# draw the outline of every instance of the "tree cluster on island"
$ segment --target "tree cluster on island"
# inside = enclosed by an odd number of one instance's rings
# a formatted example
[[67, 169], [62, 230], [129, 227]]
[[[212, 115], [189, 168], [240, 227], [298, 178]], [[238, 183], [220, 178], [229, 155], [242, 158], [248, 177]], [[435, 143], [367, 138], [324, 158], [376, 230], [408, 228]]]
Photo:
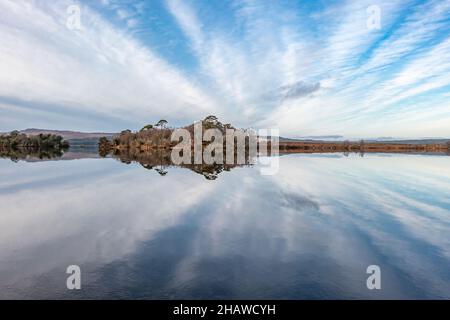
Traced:
[[17, 150], [21, 149], [40, 150], [63, 150], [68, 148], [69, 144], [62, 136], [51, 134], [27, 135], [16, 130], [6, 135], [0, 135], [0, 149], [5, 150]]
[[[169, 149], [178, 143], [171, 140], [172, 133], [175, 129], [170, 127], [169, 128], [167, 120], [162, 119], [154, 124], [148, 124], [144, 126], [137, 132], [133, 132], [128, 129], [121, 132], [111, 140], [106, 137], [99, 138], [99, 151], [102, 153], [106, 153], [113, 149], [122, 148], [153, 149]], [[224, 124], [219, 121], [217, 117], [213, 115], [209, 115], [205, 119], [201, 120], [203, 130], [212, 129], [219, 129], [224, 135], [227, 129], [235, 129], [229, 124]], [[194, 124], [183, 127], [183, 128], [190, 132], [192, 137], [194, 134]]]
[[[351, 141], [347, 140], [339, 142], [323, 141], [306, 141], [297, 140], [293, 141], [284, 141], [279, 143], [279, 150], [283, 152], [386, 152], [446, 152], [450, 153], [450, 140], [442, 144], [397, 143], [393, 143], [373, 141]], [[177, 145], [179, 141], [171, 141], [172, 135], [175, 129], [168, 126], [168, 122], [163, 119], [153, 124], [148, 124], [142, 127], [139, 131], [133, 132], [128, 129], [110, 139], [103, 137], [99, 140], [99, 148], [100, 154], [106, 155], [113, 150], [122, 149], [135, 149], [143, 151], [148, 151], [154, 149], [171, 149]], [[204, 132], [209, 129], [216, 129], [220, 131], [225, 138], [223, 141], [225, 146], [226, 140], [226, 134], [227, 130], [237, 130], [230, 124], [222, 124], [215, 115], [209, 115], [200, 121]], [[193, 138], [194, 136], [194, 124], [192, 124], [181, 128], [187, 130]], [[250, 131], [242, 130], [247, 133]]]

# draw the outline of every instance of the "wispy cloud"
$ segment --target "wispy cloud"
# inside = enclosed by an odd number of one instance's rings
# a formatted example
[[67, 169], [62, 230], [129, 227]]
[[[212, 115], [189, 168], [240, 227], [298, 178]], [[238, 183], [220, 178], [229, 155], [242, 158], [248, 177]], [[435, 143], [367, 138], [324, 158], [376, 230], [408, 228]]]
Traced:
[[[82, 30], [72, 30], [66, 28], [66, 4], [59, 2], [57, 6], [51, 5], [30, 5], [29, 1], [2, 1], [0, 7], [2, 26], [0, 30], [1, 45], [0, 52], [0, 96], [17, 97], [24, 100], [61, 106], [61, 109], [73, 109], [82, 112], [95, 112], [99, 115], [112, 115], [125, 121], [135, 123], [149, 121], [160, 115], [179, 122], [186, 118], [199, 117], [205, 113], [214, 112], [217, 105], [182, 72], [173, 67], [151, 50], [107, 22], [87, 7], [82, 7]], [[16, 125], [21, 123], [18, 117]], [[9, 127], [7, 123], [0, 124]]]

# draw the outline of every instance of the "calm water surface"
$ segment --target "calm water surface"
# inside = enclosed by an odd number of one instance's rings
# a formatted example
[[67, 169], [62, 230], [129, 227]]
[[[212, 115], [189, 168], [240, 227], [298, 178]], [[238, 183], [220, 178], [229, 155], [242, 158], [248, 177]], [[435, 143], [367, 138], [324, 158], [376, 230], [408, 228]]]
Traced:
[[[55, 161], [13, 162], [7, 159], [0, 159], [0, 298], [99, 298], [152, 299], [191, 298], [195, 299], [236, 298], [255, 299], [430, 298], [450, 298], [450, 157], [443, 156], [370, 154], [365, 156], [333, 154], [329, 155], [282, 155], [278, 175], [262, 176], [257, 167], [240, 167], [221, 173], [214, 182], [186, 168], [168, 168], [165, 177], [134, 162], [128, 165], [111, 158]], [[82, 269], [82, 291], [66, 290], [66, 267], [75, 264]], [[370, 291], [366, 286], [366, 267], [375, 264], [382, 270], [382, 289]]]

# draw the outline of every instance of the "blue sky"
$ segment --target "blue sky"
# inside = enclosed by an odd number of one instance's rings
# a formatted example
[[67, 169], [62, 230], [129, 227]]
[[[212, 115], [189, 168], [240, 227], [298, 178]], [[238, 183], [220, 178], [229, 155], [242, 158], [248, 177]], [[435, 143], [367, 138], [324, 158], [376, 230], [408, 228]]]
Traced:
[[[126, 128], [135, 129], [164, 117], [173, 125], [186, 124], [210, 114], [241, 127], [279, 128], [282, 136], [341, 135], [349, 137], [450, 137], [450, 0], [347, 1], [253, 0], [226, 1], [176, 0], [94, 0], [88, 1], [0, 0], [0, 131], [31, 127], [96, 131], [116, 131]], [[80, 9], [80, 28], [68, 28], [66, 23], [75, 16], [69, 9], [74, 4]], [[368, 22], [376, 15], [377, 9], [381, 15], [379, 28], [368, 27]]]

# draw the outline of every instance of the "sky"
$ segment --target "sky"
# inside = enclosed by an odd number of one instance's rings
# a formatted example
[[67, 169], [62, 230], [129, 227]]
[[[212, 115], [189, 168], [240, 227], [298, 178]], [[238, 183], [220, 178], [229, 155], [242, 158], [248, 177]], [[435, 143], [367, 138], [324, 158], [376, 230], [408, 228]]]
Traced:
[[136, 130], [147, 124], [166, 118], [172, 126], [184, 125], [212, 114], [218, 116], [221, 121], [245, 128], [278, 128], [282, 136], [342, 135], [348, 137], [450, 137], [450, 0], [326, 0], [219, 0], [122, 0], [58, 1], [36, 0], [0, 0], [0, 132], [16, 129], [37, 128], [116, 132], [126, 128]]

